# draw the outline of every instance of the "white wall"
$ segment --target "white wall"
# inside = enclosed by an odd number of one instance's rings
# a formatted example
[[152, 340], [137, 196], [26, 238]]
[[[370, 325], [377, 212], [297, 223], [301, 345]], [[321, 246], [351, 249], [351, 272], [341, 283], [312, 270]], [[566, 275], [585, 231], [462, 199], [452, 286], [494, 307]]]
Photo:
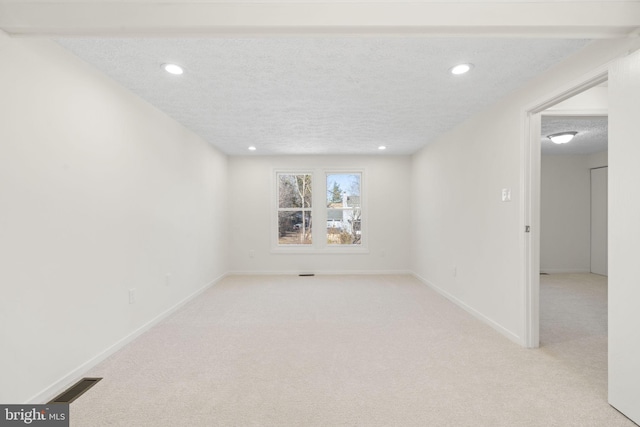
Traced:
[[[231, 271], [243, 273], [313, 272], [318, 273], [405, 272], [409, 271], [410, 229], [410, 158], [406, 156], [248, 156], [229, 158], [229, 180], [231, 239]], [[272, 178], [275, 169], [304, 169], [309, 168], [364, 169], [363, 187], [366, 209], [366, 226], [369, 253], [311, 254], [271, 253], [272, 235], [276, 232], [272, 227], [272, 198], [275, 197]], [[249, 251], [256, 251], [251, 258]]]
[[[513, 339], [520, 333], [518, 323], [520, 290], [517, 285], [518, 271], [519, 185], [518, 150], [517, 140], [518, 118], [517, 114], [493, 115], [485, 120], [481, 118], [471, 120], [415, 155], [413, 161], [413, 226], [412, 269], [418, 277], [460, 305], [473, 312]], [[501, 202], [501, 188], [511, 188], [512, 202]], [[500, 129], [500, 122], [510, 127], [505, 132]]]
[[609, 166], [609, 207], [608, 218], [609, 244], [608, 281], [609, 327], [608, 342], [609, 402], [637, 424], [640, 423], [640, 362], [640, 311], [638, 307], [640, 300], [639, 270], [640, 214], [640, 197], [638, 191], [640, 180], [638, 132], [638, 118], [640, 114], [640, 52], [637, 51], [628, 57], [616, 62], [610, 71]]
[[589, 155], [543, 155], [541, 159], [541, 190], [540, 271], [549, 273], [590, 272], [590, 249], [591, 231], [590, 226], [591, 198], [590, 169], [594, 167], [606, 166], [606, 152]]
[[575, 114], [577, 113], [583, 115], [587, 113], [596, 114], [605, 114], [608, 110], [608, 88], [605, 86], [596, 86], [572, 97], [564, 101], [554, 105], [547, 109], [544, 113], [554, 113]]
[[[44, 402], [107, 352], [151, 320], [226, 273], [226, 157], [185, 128], [51, 42], [32, 39], [11, 39], [0, 33], [0, 190], [0, 380], [0, 403]], [[137, 288], [137, 302], [128, 305], [129, 288]], [[170, 286], [165, 285], [165, 274], [170, 273]]]
[[[524, 237], [521, 201], [521, 165], [523, 142], [526, 133], [524, 115], [526, 108], [549, 99], [553, 93], [626, 52], [638, 44], [638, 40], [626, 39], [595, 42], [521, 88], [438, 139], [413, 156], [413, 219], [412, 269], [418, 277], [515, 341], [524, 344], [525, 309], [523, 259], [521, 247]], [[512, 202], [501, 202], [501, 188], [511, 188]], [[457, 276], [453, 275], [453, 266], [457, 266]]]

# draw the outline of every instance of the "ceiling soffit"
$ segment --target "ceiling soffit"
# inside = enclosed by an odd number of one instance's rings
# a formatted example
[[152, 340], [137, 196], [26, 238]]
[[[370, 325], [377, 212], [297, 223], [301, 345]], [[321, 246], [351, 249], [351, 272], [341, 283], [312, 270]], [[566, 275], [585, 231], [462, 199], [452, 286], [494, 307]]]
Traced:
[[201, 0], [192, 2], [139, 0], [135, 1], [92, 1], [0, 0], [0, 28], [8, 33], [17, 35], [74, 36], [171, 36], [301, 34], [418, 34], [438, 36], [469, 36], [474, 35], [514, 37], [609, 38], [627, 35], [640, 27], [640, 1], [484, 1], [448, 2], [415, 1], [409, 2], [312, 1], [246, 2], [212, 1]]

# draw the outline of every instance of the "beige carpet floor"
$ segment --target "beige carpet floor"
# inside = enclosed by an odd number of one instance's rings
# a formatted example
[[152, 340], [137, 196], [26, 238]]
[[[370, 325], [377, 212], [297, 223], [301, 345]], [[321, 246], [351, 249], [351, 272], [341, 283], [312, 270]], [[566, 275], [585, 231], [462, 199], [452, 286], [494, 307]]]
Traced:
[[[606, 285], [589, 280], [593, 304], [562, 290], [566, 279], [543, 278], [542, 348], [534, 350], [523, 349], [409, 276], [321, 276], [301, 278], [293, 276], [227, 277], [188, 305], [86, 374], [105, 378], [71, 405], [71, 426], [599, 426], [631, 426], [635, 425], [606, 403], [606, 318], [602, 316], [601, 298], [606, 298]], [[588, 306], [589, 327], [585, 327], [568, 306]]]
[[567, 369], [590, 383], [594, 391], [598, 391], [602, 399], [607, 400], [607, 277], [593, 274], [554, 274], [550, 275], [541, 275], [540, 312], [540, 350], [565, 365]]

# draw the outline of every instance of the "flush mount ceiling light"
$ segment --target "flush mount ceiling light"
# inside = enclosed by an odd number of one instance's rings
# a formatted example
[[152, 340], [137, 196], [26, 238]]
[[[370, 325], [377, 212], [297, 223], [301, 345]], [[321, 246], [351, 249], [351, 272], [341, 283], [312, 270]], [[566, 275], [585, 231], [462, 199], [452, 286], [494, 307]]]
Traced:
[[386, 150], [387, 147], [382, 145], [377, 148], [380, 150]]
[[567, 143], [573, 139], [578, 132], [572, 131], [568, 132], [564, 132], [553, 134], [547, 136], [553, 143], [558, 144], [563, 144]]
[[250, 146], [249, 145], [248, 150], [252, 151], [256, 151], [257, 148], [254, 146]]
[[162, 64], [162, 68], [170, 74], [179, 75], [183, 74], [184, 71], [183, 68], [178, 65], [169, 63], [164, 63], [166, 64]]
[[453, 67], [449, 70], [452, 74], [457, 75], [465, 74], [473, 68], [473, 64], [467, 63], [463, 63], [465, 64], [459, 64]]

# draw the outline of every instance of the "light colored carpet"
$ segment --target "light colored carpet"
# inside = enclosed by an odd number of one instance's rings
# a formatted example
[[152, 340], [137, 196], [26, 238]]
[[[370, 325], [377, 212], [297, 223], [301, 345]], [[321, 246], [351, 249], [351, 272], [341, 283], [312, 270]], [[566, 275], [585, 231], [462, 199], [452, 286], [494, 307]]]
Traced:
[[541, 350], [561, 363], [574, 374], [582, 377], [605, 401], [607, 397], [607, 277], [593, 274], [554, 274], [550, 275], [541, 275], [540, 309], [540, 332]]
[[549, 334], [549, 347], [532, 351], [519, 347], [409, 276], [320, 276], [303, 278], [292, 276], [228, 277], [86, 375], [105, 378], [71, 405], [71, 426], [457, 426], [631, 426], [635, 425], [608, 405], [600, 379], [602, 367], [572, 360], [571, 341], [583, 347], [574, 354], [591, 351], [592, 342], [583, 336], [578, 339], [570, 333]]

